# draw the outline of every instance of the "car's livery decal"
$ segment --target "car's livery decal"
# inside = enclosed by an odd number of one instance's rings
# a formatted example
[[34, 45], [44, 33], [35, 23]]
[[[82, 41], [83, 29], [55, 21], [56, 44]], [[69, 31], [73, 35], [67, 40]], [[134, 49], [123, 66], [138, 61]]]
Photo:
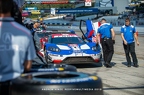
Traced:
[[79, 37], [75, 34], [52, 34], [52, 38], [61, 37]]
[[90, 49], [90, 47], [86, 44], [82, 45], [79, 47], [83, 50], [84, 49]]
[[74, 51], [79, 51], [80, 49], [78, 45], [76, 44], [68, 44], [72, 49]]
[[59, 49], [64, 50], [69, 50], [71, 49], [67, 46], [63, 45], [57, 45]]

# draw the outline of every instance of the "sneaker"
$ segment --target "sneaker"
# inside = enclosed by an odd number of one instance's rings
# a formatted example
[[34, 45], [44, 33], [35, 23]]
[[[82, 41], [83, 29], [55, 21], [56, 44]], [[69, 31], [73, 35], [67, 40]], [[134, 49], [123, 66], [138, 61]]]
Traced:
[[127, 67], [131, 67], [130, 63], [128, 66], [127, 64]]
[[111, 63], [107, 63], [105, 64], [106, 68], [111, 68], [113, 67], [109, 64]]
[[140, 66], [136, 64], [134, 64], [134, 68], [135, 66], [136, 68]]
[[128, 63], [127, 67], [131, 67], [131, 65], [132, 64]]

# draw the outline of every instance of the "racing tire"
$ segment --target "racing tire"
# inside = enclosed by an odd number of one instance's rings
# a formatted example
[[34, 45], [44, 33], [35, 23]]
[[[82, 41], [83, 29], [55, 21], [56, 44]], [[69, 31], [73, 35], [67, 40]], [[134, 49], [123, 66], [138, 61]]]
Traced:
[[45, 72], [41, 73], [38, 73], [24, 74], [16, 79], [12, 80], [11, 91], [11, 95], [103, 95], [103, 93], [102, 80], [98, 77], [97, 76], [84, 73], [78, 72]]
[[32, 67], [30, 71], [29, 70], [29, 74], [31, 72], [58, 72], [67, 71], [71, 71], [76, 72], [77, 70], [77, 68], [75, 66], [63, 64], [51, 64], [43, 65], [45, 64], [41, 65], [32, 65]]

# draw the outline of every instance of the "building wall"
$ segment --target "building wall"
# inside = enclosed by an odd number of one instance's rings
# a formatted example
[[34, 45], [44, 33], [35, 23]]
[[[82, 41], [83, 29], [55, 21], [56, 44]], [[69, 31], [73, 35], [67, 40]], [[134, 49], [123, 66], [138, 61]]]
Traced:
[[[101, 9], [101, 7], [104, 9], [105, 8], [106, 9], [111, 7], [109, 6], [110, 4], [108, 4], [104, 7], [103, 5], [102, 7], [100, 3], [101, 2], [106, 2], [111, 1], [111, 4], [112, 6], [111, 6], [113, 10], [115, 7], [115, 11], [118, 13], [120, 13], [124, 11], [125, 9], [125, 7], [127, 7], [131, 0], [95, 0], [95, 7], [100, 7], [99, 9]], [[107, 5], [108, 5], [108, 6], [107, 7]], [[115, 13], [115, 12], [114, 11], [114, 13]]]
[[118, 13], [120, 13], [124, 11], [125, 9], [125, 7], [127, 7], [130, 1], [131, 0], [114, 0], [114, 6], [118, 8], [117, 9]]

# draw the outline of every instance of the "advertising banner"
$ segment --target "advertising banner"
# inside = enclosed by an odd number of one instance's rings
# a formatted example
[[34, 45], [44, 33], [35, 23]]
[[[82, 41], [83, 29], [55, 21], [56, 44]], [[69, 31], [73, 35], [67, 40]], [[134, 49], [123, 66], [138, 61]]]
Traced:
[[68, 0], [26, 0], [24, 1], [28, 4], [36, 4], [34, 3], [40, 4], [38, 3], [45, 4], [66, 4], [70, 1]]
[[90, 0], [85, 0], [85, 6], [92, 6], [92, 1]]
[[45, 1], [41, 1], [42, 4], [68, 4], [69, 2], [69, 0], [47, 0]]
[[32, 16], [34, 14], [38, 15], [41, 14], [40, 10], [32, 10], [31, 12]]
[[26, 17], [30, 15], [29, 14], [28, 12], [22, 12], [22, 17]]
[[55, 8], [51, 8], [51, 14], [54, 15], [55, 15]]
[[98, 9], [96, 8], [78, 8], [74, 9], [57, 9], [56, 12], [58, 14], [73, 13], [98, 13]]
[[25, 10], [37, 10], [39, 8], [35, 7], [26, 7]]

